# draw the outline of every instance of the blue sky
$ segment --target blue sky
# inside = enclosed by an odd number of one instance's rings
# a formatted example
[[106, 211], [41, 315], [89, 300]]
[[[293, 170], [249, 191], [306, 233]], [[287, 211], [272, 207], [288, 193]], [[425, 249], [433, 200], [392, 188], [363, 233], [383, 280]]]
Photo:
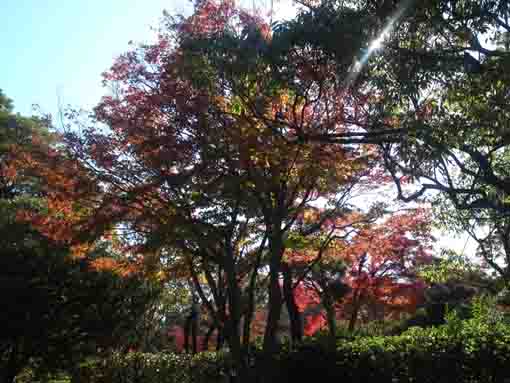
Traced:
[[171, 11], [183, 12], [190, 7], [189, 1], [185, 0], [48, 0], [0, 0], [0, 35], [2, 39], [2, 55], [0, 71], [0, 87], [8, 96], [14, 100], [16, 111], [25, 114], [32, 114], [32, 104], [39, 104], [43, 112], [56, 116], [59, 93], [63, 103], [78, 107], [91, 108], [105, 92], [101, 85], [101, 73], [109, 67], [116, 56], [127, 50], [129, 40], [138, 41], [150, 41], [154, 35], [149, 26], [156, 27], [164, 9]]
[[[192, 4], [190, 0], [0, 0], [0, 36], [2, 40], [0, 72], [0, 87], [14, 102], [16, 111], [25, 115], [32, 114], [32, 104], [39, 104], [42, 112], [57, 116], [59, 94], [63, 105], [91, 109], [106, 91], [101, 85], [101, 73], [110, 67], [115, 57], [128, 50], [128, 41], [141, 42], [151, 41], [155, 36], [150, 26], [157, 27], [164, 8], [171, 13], [180, 13], [189, 14]], [[279, 0], [274, 7], [275, 17], [287, 16], [293, 13], [290, 0]], [[270, 0], [237, 0], [246, 7], [269, 8]]]
[[[129, 41], [144, 42], [151, 41], [155, 35], [150, 26], [157, 27], [164, 9], [174, 13], [189, 13], [193, 4], [188, 0], [0, 0], [0, 36], [2, 40], [0, 72], [0, 89], [14, 100], [16, 112], [27, 115], [32, 113], [32, 104], [39, 104], [43, 112], [57, 117], [59, 93], [63, 104], [88, 109], [94, 106], [105, 92], [101, 85], [101, 73], [110, 67], [115, 57], [127, 50]], [[275, 4], [275, 13], [281, 15], [289, 14], [290, 0], [281, 0]], [[251, 7], [255, 4], [259, 7], [267, 7], [271, 0], [240, 0], [243, 5]]]

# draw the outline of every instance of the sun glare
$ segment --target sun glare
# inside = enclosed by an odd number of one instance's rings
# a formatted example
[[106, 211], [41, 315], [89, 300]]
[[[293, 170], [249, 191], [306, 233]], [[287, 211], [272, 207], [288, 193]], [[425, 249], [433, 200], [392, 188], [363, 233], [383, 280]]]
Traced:
[[412, 0], [408, 0], [401, 3], [398, 9], [387, 23], [383, 29], [378, 37], [370, 43], [366, 52], [360, 59], [354, 61], [353, 69], [351, 74], [346, 78], [346, 85], [349, 86], [352, 84], [359, 74], [374, 52], [379, 49], [383, 48], [385, 40], [386, 40], [392, 31], [395, 25], [399, 20], [412, 2]]
[[383, 33], [381, 36], [376, 39], [371, 43], [369, 47], [369, 51], [373, 51], [381, 48], [383, 44], [385, 35]]

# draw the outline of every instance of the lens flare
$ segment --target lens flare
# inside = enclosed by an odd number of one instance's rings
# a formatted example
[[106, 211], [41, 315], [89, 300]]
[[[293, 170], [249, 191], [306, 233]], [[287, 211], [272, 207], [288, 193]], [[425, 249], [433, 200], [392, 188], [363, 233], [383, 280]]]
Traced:
[[384, 43], [404, 13], [409, 7], [413, 2], [413, 0], [406, 1], [402, 1], [399, 6], [399, 7], [387, 23], [377, 38], [371, 42], [365, 54], [358, 60], [354, 62], [352, 71], [346, 80], [346, 86], [348, 87], [355, 81], [359, 74], [370, 58], [374, 52], [384, 47]]

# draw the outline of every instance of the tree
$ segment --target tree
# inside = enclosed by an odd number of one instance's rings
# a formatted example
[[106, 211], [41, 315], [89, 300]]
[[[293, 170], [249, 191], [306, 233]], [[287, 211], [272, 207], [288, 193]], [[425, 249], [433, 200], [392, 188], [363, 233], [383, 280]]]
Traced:
[[[509, 109], [500, 101], [506, 97], [508, 77], [502, 69], [507, 65], [509, 55], [504, 42], [509, 30], [508, 19], [509, 9], [506, 1], [468, 1], [460, 3], [446, 0], [427, 3], [405, 2], [379, 2], [367, 0], [346, 2], [341, 5], [326, 1], [315, 4], [305, 2], [306, 8], [301, 17], [319, 16], [316, 24], [322, 25], [333, 17], [339, 18], [351, 13], [360, 13], [373, 21], [373, 44], [367, 47], [364, 57], [360, 58], [360, 86], [371, 91], [374, 97], [366, 120], [365, 135], [369, 135], [374, 127], [385, 128], [385, 135], [379, 141], [385, 154], [386, 164], [398, 186], [400, 199], [413, 200], [421, 196], [429, 189], [445, 192], [458, 209], [491, 209], [501, 212], [505, 210], [506, 174], [502, 169], [507, 145], [506, 123]], [[407, 192], [401, 187], [409, 175], [421, 183], [417, 190]], [[315, 138], [331, 144], [337, 138], [333, 135]], [[325, 37], [317, 41], [326, 48], [330, 41]]]
[[51, 246], [43, 248], [42, 239], [35, 249], [20, 249], [4, 248], [2, 252], [2, 272], [0, 276], [0, 282], [5, 293], [1, 303], [2, 308], [1, 361], [3, 381], [11, 382], [20, 370], [31, 364], [39, 365], [42, 371], [50, 371], [61, 370], [72, 371], [83, 358], [114, 347], [130, 346], [130, 335], [134, 334], [133, 329], [144, 312], [148, 303], [157, 296], [157, 287], [149, 287], [145, 281], [138, 276], [122, 277], [107, 271], [93, 271], [86, 260], [73, 261], [60, 250]]
[[[0, 283], [3, 293], [0, 311], [3, 325], [0, 334], [0, 375], [5, 382], [12, 382], [21, 370], [29, 365], [38, 366], [40, 372], [59, 369], [72, 370], [81, 358], [96, 353], [98, 349], [125, 345], [131, 330], [148, 305], [158, 294], [157, 284], [144, 280], [137, 271], [123, 277], [112, 271], [99, 271], [101, 264], [114, 262], [106, 246], [96, 246], [87, 259], [71, 257], [69, 247], [50, 240], [34, 230], [30, 225], [16, 219], [21, 210], [44, 211], [42, 180], [15, 166], [16, 160], [10, 149], [13, 145], [28, 151], [36, 150], [39, 141], [31, 138], [37, 136], [46, 144], [50, 144], [52, 135], [48, 132], [47, 121], [39, 118], [28, 118], [12, 114], [10, 104], [3, 95], [0, 99], [3, 106], [0, 111], [0, 167], [3, 171], [1, 178], [0, 208], [2, 213], [0, 220], [0, 271]], [[119, 271], [134, 270], [131, 264]]]
[[[359, 213], [346, 220], [345, 218], [328, 224], [331, 229], [329, 240], [323, 245], [308, 246], [301, 240], [300, 245], [288, 254], [288, 262], [302, 270], [296, 289], [303, 312], [307, 306], [316, 306], [320, 303], [324, 307], [330, 334], [330, 346], [336, 345], [336, 316], [347, 319], [350, 331], [354, 330], [357, 321], [364, 309], [367, 317], [376, 320], [395, 313], [405, 312], [414, 313], [418, 304], [422, 303], [425, 285], [417, 275], [418, 270], [430, 261], [430, 245], [432, 238], [430, 234], [430, 219], [426, 211], [419, 210], [390, 214], [383, 221], [380, 216], [364, 216]], [[311, 319], [308, 332], [315, 332], [320, 323], [321, 309]]]
[[[60, 151], [35, 151], [20, 156], [19, 163], [47, 179], [48, 215], [28, 217], [51, 237], [73, 243], [97, 238], [112, 230], [120, 231], [128, 252], [140, 252], [157, 249], [176, 265], [187, 269], [204, 304], [219, 327], [228, 318], [230, 348], [240, 363], [239, 326], [242, 314], [242, 286], [253, 288], [252, 278], [245, 284], [248, 269], [256, 279], [259, 262], [244, 257], [262, 252], [267, 240], [266, 263], [269, 267], [268, 315], [264, 348], [269, 354], [276, 351], [276, 332], [283, 302], [279, 283], [286, 236], [303, 210], [320, 197], [331, 201], [322, 219], [342, 211], [351, 191], [367, 177], [375, 160], [374, 149], [353, 147], [336, 150], [309, 142], [291, 146], [289, 142], [303, 140], [303, 134], [344, 133], [354, 118], [362, 119], [366, 95], [353, 92], [347, 95], [332, 75], [342, 69], [329, 57], [316, 61], [318, 50], [309, 48], [306, 40], [299, 40], [297, 46], [288, 33], [276, 34], [271, 38], [268, 27], [257, 18], [236, 9], [229, 3], [200, 2], [191, 18], [178, 20], [168, 17], [157, 43], [135, 49], [119, 58], [105, 76], [106, 81], [115, 81], [121, 86], [117, 97], [105, 97], [95, 111], [95, 118], [111, 127], [109, 131], [86, 127], [80, 135], [75, 132], [65, 133]], [[200, 290], [199, 276], [203, 273], [216, 308]], [[287, 304], [294, 315], [292, 296], [283, 284]], [[294, 64], [286, 69], [281, 60]], [[218, 265], [218, 271], [211, 272], [212, 265]]]
[[[387, 43], [374, 58], [375, 71], [385, 69], [376, 78], [397, 95], [386, 107], [388, 113], [395, 111], [392, 124], [409, 132], [399, 145], [382, 145], [386, 163], [397, 185], [400, 198], [407, 201], [420, 197], [428, 190], [439, 191], [442, 198], [449, 201], [441, 205], [448, 209], [442, 212], [446, 222], [469, 233], [479, 244], [479, 254], [504, 278], [507, 271], [498, 266], [497, 258], [505, 259], [505, 223], [508, 212], [508, 154], [508, 105], [501, 101], [507, 97], [509, 80], [502, 68], [509, 64], [510, 54], [500, 40], [509, 30], [508, 20], [509, 10], [507, 3], [502, 1], [468, 1], [461, 4], [448, 1], [442, 1], [431, 4], [421, 4], [408, 10], [388, 37]], [[402, 176], [412, 176], [419, 184], [418, 188], [406, 192], [401, 185]], [[421, 28], [410, 28], [411, 22], [419, 18]], [[447, 25], [445, 33], [437, 34], [439, 25]]]
[[367, 227], [360, 231], [354, 238], [351, 247], [345, 250], [346, 257], [351, 257], [351, 267], [348, 274], [349, 281], [352, 291], [344, 302], [344, 311], [350, 308], [349, 329], [354, 329], [362, 305], [367, 305], [368, 314], [375, 319], [382, 318], [393, 311], [400, 312], [405, 311], [414, 312], [421, 299], [423, 293], [424, 283], [418, 279], [416, 273], [417, 267], [430, 262], [430, 247], [432, 238], [430, 232], [430, 219], [425, 211], [421, 210], [392, 215], [386, 221], [372, 227]]
[[[505, 1], [470, 1], [460, 4], [448, 1], [441, 1], [433, 4], [424, 4], [409, 10], [389, 36], [386, 47], [374, 59], [374, 69], [391, 71], [376, 77], [387, 87], [401, 96], [386, 106], [387, 112], [398, 111], [393, 117], [393, 125], [406, 129], [410, 134], [398, 145], [383, 145], [387, 165], [398, 185], [401, 174], [410, 176], [421, 182], [417, 190], [407, 193], [400, 188], [399, 195], [403, 200], [412, 200], [422, 195], [428, 190], [438, 190], [449, 198], [455, 209], [479, 212], [487, 210], [503, 214], [507, 209], [505, 200], [507, 191], [505, 165], [508, 142], [506, 133], [508, 116], [508, 108], [500, 101], [507, 96], [508, 76], [500, 70], [508, 64], [509, 54], [501, 47], [484, 48], [489, 41], [494, 44], [503, 31], [508, 31], [508, 8]], [[444, 34], [437, 35], [438, 25], [448, 25]], [[409, 28], [410, 23], [420, 18], [420, 28]], [[473, 70], [471, 62], [475, 62], [477, 69]], [[413, 45], [407, 46], [405, 42], [413, 41]]]

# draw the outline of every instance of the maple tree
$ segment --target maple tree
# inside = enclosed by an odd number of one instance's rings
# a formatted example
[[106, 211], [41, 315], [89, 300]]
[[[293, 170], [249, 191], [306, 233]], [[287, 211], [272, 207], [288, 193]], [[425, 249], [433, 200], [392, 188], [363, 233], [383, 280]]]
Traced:
[[385, 308], [391, 315], [391, 311], [401, 311], [415, 312], [417, 304], [421, 303], [425, 283], [416, 276], [417, 268], [430, 261], [431, 249], [430, 216], [423, 210], [416, 211], [403, 214], [396, 214], [372, 228], [361, 230], [354, 239], [350, 247], [346, 251], [347, 257], [351, 257], [351, 268], [348, 273], [348, 277], [352, 290], [351, 294], [347, 298], [345, 304], [350, 307], [352, 313], [349, 320], [349, 328], [354, 328], [362, 304], [367, 304], [375, 311], [380, 304], [383, 317]]
[[[333, 347], [336, 343], [336, 317], [348, 320], [348, 329], [353, 330], [363, 308], [367, 309], [367, 315], [375, 319], [402, 312], [414, 313], [418, 304], [422, 303], [425, 284], [417, 275], [417, 270], [431, 260], [430, 247], [432, 239], [430, 232], [430, 217], [426, 211], [418, 209], [402, 213], [396, 213], [384, 218], [377, 216], [363, 218], [363, 214], [354, 214], [350, 217], [344, 217], [336, 222], [328, 222], [329, 235], [324, 238], [316, 238], [312, 241], [303, 239], [286, 256], [286, 262], [299, 272], [294, 291], [302, 312], [314, 312], [306, 319], [305, 332], [313, 335], [326, 321], [330, 331], [330, 342]], [[323, 315], [323, 311], [321, 305], [326, 313], [326, 319]]]
[[[117, 97], [107, 96], [95, 110], [95, 118], [112, 128], [106, 132], [90, 127], [83, 127], [81, 134], [71, 131], [63, 136], [62, 156], [52, 149], [28, 154], [19, 161], [26, 167], [38, 170], [52, 188], [47, 190], [49, 213], [43, 217], [31, 217], [48, 235], [71, 242], [97, 238], [115, 228], [131, 253], [142, 252], [155, 247], [183, 251], [189, 267], [189, 254], [194, 255], [191, 265], [199, 259], [219, 263], [226, 276], [229, 308], [233, 331], [237, 331], [240, 318], [240, 290], [236, 272], [237, 242], [247, 234], [238, 232], [252, 216], [260, 220], [254, 230], [267, 234], [270, 279], [268, 324], [266, 330], [266, 349], [274, 348], [273, 340], [282, 302], [278, 282], [286, 232], [306, 205], [319, 197], [334, 199], [343, 186], [347, 191], [364, 175], [372, 155], [357, 148], [334, 150], [311, 143], [288, 145], [304, 132], [348, 131], [347, 118], [364, 118], [361, 106], [368, 96], [361, 94], [347, 93], [331, 81], [330, 74], [336, 68], [333, 60], [316, 61], [303, 40], [302, 46], [289, 43], [287, 34], [275, 43], [267, 25], [255, 17], [234, 8], [231, 3], [199, 2], [193, 16], [182, 20], [168, 18], [156, 44], [140, 47], [120, 57], [104, 77], [119, 84]], [[293, 82], [282, 80], [273, 60], [283, 55], [297, 66], [289, 69]], [[213, 249], [219, 244], [219, 258], [215, 258]], [[319, 76], [309, 70], [320, 65]], [[230, 341], [237, 344], [238, 336], [232, 335]], [[309, 60], [293, 60], [304, 54]], [[275, 128], [283, 134], [274, 135]]]

